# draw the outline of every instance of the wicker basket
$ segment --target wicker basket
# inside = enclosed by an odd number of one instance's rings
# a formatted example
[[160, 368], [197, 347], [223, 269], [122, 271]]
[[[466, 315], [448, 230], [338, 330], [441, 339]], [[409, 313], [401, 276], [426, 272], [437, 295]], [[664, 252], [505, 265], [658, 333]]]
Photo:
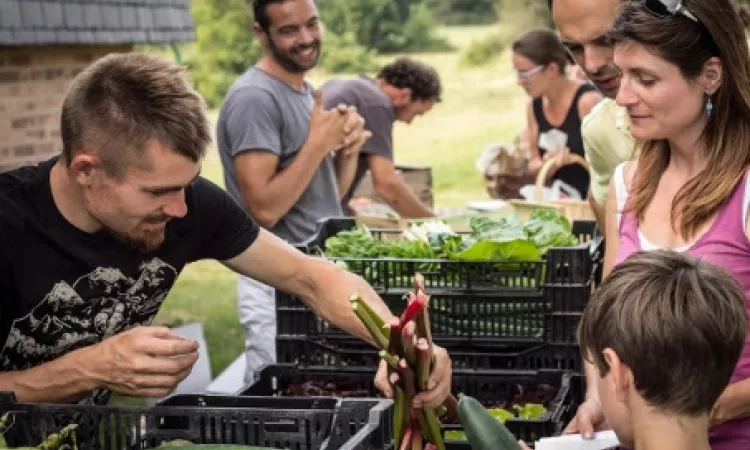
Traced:
[[[562, 167], [559, 163], [563, 155], [560, 155], [549, 159], [544, 162], [536, 178], [535, 188], [534, 201], [520, 200], [509, 200], [520, 220], [524, 220], [530, 216], [534, 210], [542, 208], [549, 208], [556, 209], [570, 220], [592, 220], [596, 218], [587, 200], [572, 200], [564, 199], [548, 201], [542, 201], [542, 194], [545, 182], [554, 172], [557, 168]], [[588, 170], [589, 167], [585, 159], [576, 154], [571, 153], [566, 156], [566, 165], [573, 164], [578, 164]]]

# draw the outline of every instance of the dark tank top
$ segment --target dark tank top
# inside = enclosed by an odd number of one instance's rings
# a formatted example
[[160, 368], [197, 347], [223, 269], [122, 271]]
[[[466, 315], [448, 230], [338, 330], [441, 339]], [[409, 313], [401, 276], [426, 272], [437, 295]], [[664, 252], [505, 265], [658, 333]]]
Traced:
[[[568, 111], [562, 124], [557, 127], [551, 125], [544, 114], [543, 110], [542, 97], [533, 100], [533, 114], [538, 126], [539, 137], [554, 128], [567, 134], [567, 145], [571, 152], [584, 157], [584, 151], [581, 133], [581, 118], [578, 112], [578, 102], [585, 93], [597, 90], [593, 85], [588, 83], [580, 85], [569, 107]], [[590, 182], [590, 175], [586, 169], [576, 164], [563, 167], [554, 174], [552, 180], [558, 179], [568, 184], [578, 190], [584, 200], [587, 195]], [[539, 147], [539, 154], [543, 157], [547, 150]]]

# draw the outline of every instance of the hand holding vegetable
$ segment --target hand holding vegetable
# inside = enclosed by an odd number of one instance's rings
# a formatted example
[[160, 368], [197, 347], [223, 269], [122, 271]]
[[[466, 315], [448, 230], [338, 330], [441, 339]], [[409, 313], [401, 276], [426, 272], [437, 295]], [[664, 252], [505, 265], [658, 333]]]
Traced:
[[[412, 405], [418, 408], [424, 407], [431, 408], [435, 408], [443, 404], [451, 393], [452, 369], [451, 361], [447, 351], [442, 347], [433, 345], [434, 364], [433, 369], [429, 377], [428, 386], [428, 390], [417, 394], [414, 398]], [[388, 364], [382, 360], [378, 369], [375, 380], [375, 386], [382, 392], [385, 397], [392, 399], [394, 398], [394, 388], [388, 380]]]
[[149, 397], [161, 397], [170, 394], [178, 384], [187, 377], [198, 358], [198, 343], [181, 337], [164, 327], [138, 327], [116, 335], [85, 349], [87, 355], [81, 359], [85, 366], [81, 368], [92, 382], [92, 388], [107, 388], [126, 395]]
[[450, 394], [452, 374], [450, 360], [445, 350], [433, 345], [427, 309], [429, 298], [424, 291], [423, 278], [417, 273], [414, 284], [414, 291], [409, 294], [407, 307], [399, 318], [394, 318], [388, 325], [372, 311], [362, 299], [355, 295], [351, 300], [353, 310], [368, 330], [379, 348], [382, 360], [375, 384], [389, 397], [394, 398], [394, 439], [396, 448], [403, 450], [423, 450], [423, 446], [432, 444], [438, 450], [446, 450], [441, 427], [435, 407], [440, 406], [456, 414], [456, 400]]

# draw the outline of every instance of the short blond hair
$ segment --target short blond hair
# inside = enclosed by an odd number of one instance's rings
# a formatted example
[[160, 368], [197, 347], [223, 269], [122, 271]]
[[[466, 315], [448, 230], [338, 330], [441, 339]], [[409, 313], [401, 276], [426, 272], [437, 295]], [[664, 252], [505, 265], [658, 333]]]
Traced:
[[64, 100], [61, 117], [62, 158], [69, 163], [76, 153], [84, 149], [98, 156], [108, 174], [119, 176], [132, 164], [144, 165], [143, 150], [148, 141], [155, 140], [195, 162], [203, 158], [212, 139], [203, 99], [190, 85], [185, 75], [185, 68], [157, 55], [135, 52], [110, 54], [96, 61], [82, 71], [73, 81]]

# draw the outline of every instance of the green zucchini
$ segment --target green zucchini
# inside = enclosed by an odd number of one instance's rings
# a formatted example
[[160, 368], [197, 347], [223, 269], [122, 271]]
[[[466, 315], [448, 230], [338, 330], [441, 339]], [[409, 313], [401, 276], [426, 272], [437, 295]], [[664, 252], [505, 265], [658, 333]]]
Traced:
[[480, 403], [475, 399], [465, 395], [459, 394], [458, 409], [458, 417], [461, 424], [464, 429], [465, 436], [472, 450], [522, 450], [516, 437], [494, 416]]

